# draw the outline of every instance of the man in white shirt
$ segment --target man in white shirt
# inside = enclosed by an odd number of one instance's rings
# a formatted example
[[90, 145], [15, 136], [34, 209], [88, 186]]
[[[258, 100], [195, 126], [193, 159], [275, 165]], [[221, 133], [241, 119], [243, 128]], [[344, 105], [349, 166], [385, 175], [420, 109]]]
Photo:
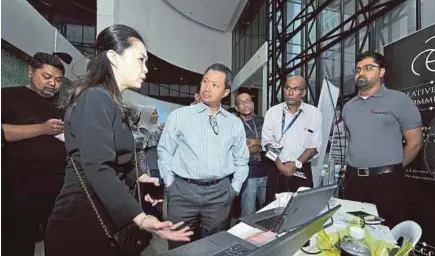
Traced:
[[287, 80], [284, 91], [285, 102], [274, 106], [268, 110], [266, 114], [262, 131], [262, 145], [264, 150], [267, 151], [266, 156], [271, 160], [275, 162], [276, 169], [269, 172], [267, 192], [267, 196], [268, 200], [273, 200], [275, 193], [291, 191], [294, 192], [301, 186], [312, 187], [313, 183], [310, 160], [317, 154], [321, 146], [322, 137], [321, 132], [321, 127], [322, 119], [320, 111], [315, 107], [303, 102], [302, 99], [306, 94], [306, 83], [303, 77], [299, 76], [291, 76]]

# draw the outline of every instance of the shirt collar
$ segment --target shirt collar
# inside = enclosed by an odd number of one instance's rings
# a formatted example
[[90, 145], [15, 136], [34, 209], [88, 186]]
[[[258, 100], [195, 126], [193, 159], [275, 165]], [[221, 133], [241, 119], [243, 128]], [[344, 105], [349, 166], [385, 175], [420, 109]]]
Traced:
[[[201, 113], [205, 111], [209, 114], [208, 111], [208, 106], [206, 105], [201, 101], [194, 106], [197, 113]], [[226, 110], [222, 108], [222, 105], [220, 105], [220, 106], [216, 114], [216, 115], [220, 113], [221, 114], [225, 117], [227, 117], [230, 113], [226, 111]]]
[[[372, 95], [367, 98], [373, 97], [378, 98], [383, 97], [386, 89], [385, 85], [381, 85], [379, 89]], [[362, 99], [362, 96], [358, 95], [358, 98]]]
[[247, 121], [251, 121], [251, 120], [255, 121], [256, 115], [254, 112], [251, 116], [251, 118], [245, 121], [244, 118], [243, 120], [241, 116], [238, 117], [241, 119], [241, 120], [246, 122]]
[[[293, 113], [289, 111], [291, 110], [289, 110], [287, 105], [285, 101], [283, 104], [283, 109], [289, 113], [293, 115], [298, 113], [299, 112]], [[305, 106], [306, 102], [305, 104], [302, 100], [301, 103], [301, 104], [298, 111], [304, 112]]]

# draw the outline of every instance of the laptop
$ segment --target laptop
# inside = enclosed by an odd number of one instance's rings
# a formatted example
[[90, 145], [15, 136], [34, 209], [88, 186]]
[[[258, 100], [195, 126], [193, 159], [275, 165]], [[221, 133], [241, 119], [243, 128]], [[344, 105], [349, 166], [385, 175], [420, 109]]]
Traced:
[[324, 225], [335, 213], [342, 205], [338, 205], [326, 212], [318, 216], [312, 220], [307, 223], [300, 226], [292, 231], [261, 247], [246, 256], [262, 256], [271, 255], [275, 256], [294, 255], [313, 235], [317, 233], [322, 229]]
[[204, 256], [208, 255], [215, 256], [249, 256], [272, 255], [276, 256], [285, 255], [291, 255], [302, 247], [313, 235], [321, 230], [324, 224], [341, 206], [339, 205], [318, 216], [314, 219], [294, 230], [276, 239], [261, 247], [260, 248], [242, 239], [224, 231], [202, 239], [160, 254], [158, 256]]
[[223, 231], [204, 238], [190, 243], [163, 253], [158, 256], [197, 256], [214, 255], [218, 256], [229, 255], [247, 255], [251, 252], [258, 248], [258, 247], [251, 243], [244, 240], [225, 231]]
[[257, 213], [256, 214], [240, 218], [239, 220], [251, 226], [264, 231], [271, 231], [278, 234], [284, 232], [289, 231], [309, 221], [319, 215], [319, 214], [325, 207], [337, 188], [337, 185], [330, 185], [328, 186], [306, 190], [294, 193], [285, 207], [279, 207]]

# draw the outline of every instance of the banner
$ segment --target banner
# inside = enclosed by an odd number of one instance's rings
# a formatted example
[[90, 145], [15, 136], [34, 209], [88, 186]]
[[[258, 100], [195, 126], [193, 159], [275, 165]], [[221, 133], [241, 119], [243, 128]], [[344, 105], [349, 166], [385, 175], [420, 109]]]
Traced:
[[407, 213], [407, 218], [416, 222], [422, 227], [423, 232], [421, 240], [435, 246], [435, 118], [435, 34], [435, 25], [428, 27], [384, 47], [384, 54], [386, 58], [386, 86], [391, 89], [399, 90], [407, 94], [414, 102], [420, 111], [424, 127], [423, 132], [424, 144], [416, 159], [405, 169], [407, 182], [406, 192], [407, 198], [403, 198], [406, 205]]
[[318, 152], [319, 156], [313, 160], [311, 164], [312, 166], [313, 179], [314, 187], [320, 186], [320, 175], [324, 162], [327, 149], [329, 136], [334, 119], [335, 121], [334, 113], [337, 103], [340, 90], [338, 88], [325, 78], [323, 81], [322, 86], [321, 92], [318, 105], [318, 109], [320, 110], [322, 118], [322, 145]]
[[[330, 159], [333, 159], [335, 165], [339, 165], [341, 167], [345, 165], [345, 158], [347, 150], [346, 146], [347, 144], [347, 139], [346, 137], [344, 121], [342, 119], [338, 119], [335, 121], [335, 125], [333, 125], [333, 132], [331, 137], [330, 135]], [[339, 116], [339, 113], [336, 115]]]

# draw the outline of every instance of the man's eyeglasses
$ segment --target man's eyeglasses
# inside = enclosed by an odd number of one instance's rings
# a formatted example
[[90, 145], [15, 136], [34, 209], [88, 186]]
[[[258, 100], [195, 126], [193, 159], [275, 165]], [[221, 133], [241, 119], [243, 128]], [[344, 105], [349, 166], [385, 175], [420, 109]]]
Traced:
[[292, 92], [302, 91], [306, 89], [302, 87], [294, 87], [288, 86], [284, 86], [284, 90]]
[[365, 72], [371, 71], [375, 68], [380, 68], [380, 66], [369, 64], [361, 67], [357, 67], [353, 70], [354, 72], [354, 74], [359, 74], [361, 71], [362, 70]]
[[210, 115], [209, 116], [209, 122], [215, 134], [218, 135], [219, 131], [219, 129], [216, 118], [214, 116]]
[[244, 101], [242, 100], [240, 100], [236, 101], [236, 105], [240, 106], [243, 105], [251, 105], [253, 103], [251, 99], [248, 99]]

